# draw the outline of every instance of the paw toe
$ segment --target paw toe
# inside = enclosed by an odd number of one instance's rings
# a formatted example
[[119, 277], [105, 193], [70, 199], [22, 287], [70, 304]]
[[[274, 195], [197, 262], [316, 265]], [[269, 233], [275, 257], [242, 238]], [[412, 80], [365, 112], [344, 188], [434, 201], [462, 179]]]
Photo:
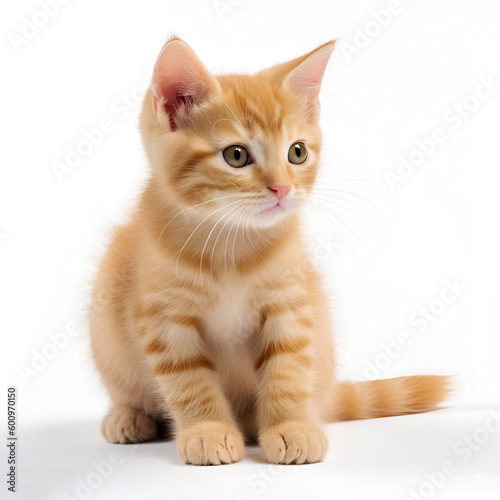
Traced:
[[136, 443], [154, 439], [158, 436], [156, 423], [153, 419], [149, 417], [143, 412], [127, 407], [113, 407], [103, 420], [101, 428], [102, 433], [106, 440], [112, 443], [118, 443], [122, 444], [129, 443]]
[[217, 422], [210, 422], [206, 423], [202, 423], [180, 431], [178, 438], [178, 450], [180, 458], [187, 464], [200, 465], [219, 465], [233, 463], [239, 461], [243, 457], [244, 451], [244, 442], [241, 433], [235, 428], [228, 424]]
[[328, 446], [326, 438], [321, 430], [315, 424], [286, 422], [269, 429], [262, 433], [260, 437], [260, 443], [266, 458], [270, 462], [284, 464], [296, 464], [313, 463], [322, 461], [327, 452]]

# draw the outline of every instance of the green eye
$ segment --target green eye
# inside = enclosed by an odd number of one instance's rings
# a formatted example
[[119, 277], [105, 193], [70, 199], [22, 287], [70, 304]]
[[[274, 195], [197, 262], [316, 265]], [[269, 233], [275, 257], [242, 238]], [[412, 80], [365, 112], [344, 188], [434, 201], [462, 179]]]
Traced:
[[306, 147], [303, 142], [296, 142], [290, 146], [288, 153], [288, 161], [293, 164], [300, 164], [304, 163], [308, 155]]
[[246, 148], [242, 146], [238, 145], [234, 145], [226, 148], [223, 152], [223, 156], [225, 161], [231, 166], [235, 168], [240, 168], [246, 166], [249, 162], [249, 154]]

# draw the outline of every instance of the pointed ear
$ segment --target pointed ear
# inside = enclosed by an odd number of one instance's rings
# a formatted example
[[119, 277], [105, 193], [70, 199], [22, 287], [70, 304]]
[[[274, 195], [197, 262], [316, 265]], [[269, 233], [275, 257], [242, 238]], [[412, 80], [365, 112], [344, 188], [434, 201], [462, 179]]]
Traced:
[[335, 44], [335, 39], [318, 47], [312, 51], [300, 57], [265, 70], [272, 78], [280, 80], [285, 88], [290, 90], [304, 97], [311, 115], [317, 118], [319, 114], [319, 102], [318, 98], [321, 88], [322, 81], [329, 60]]
[[186, 116], [193, 107], [207, 99], [219, 86], [217, 80], [209, 72], [191, 48], [184, 42], [178, 38], [172, 38], [164, 46], [156, 62], [153, 74], [153, 82], [152, 87], [154, 112], [161, 123], [168, 124], [172, 132], [179, 127], [179, 117]]

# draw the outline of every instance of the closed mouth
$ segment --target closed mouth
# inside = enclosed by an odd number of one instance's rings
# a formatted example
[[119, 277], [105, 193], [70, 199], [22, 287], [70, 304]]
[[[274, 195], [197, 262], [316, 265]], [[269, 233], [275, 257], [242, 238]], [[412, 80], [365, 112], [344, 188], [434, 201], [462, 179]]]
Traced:
[[269, 214], [274, 213], [278, 211], [284, 210], [284, 207], [280, 204], [279, 200], [278, 202], [276, 202], [272, 205], [268, 207], [261, 210], [261, 213], [265, 213]]

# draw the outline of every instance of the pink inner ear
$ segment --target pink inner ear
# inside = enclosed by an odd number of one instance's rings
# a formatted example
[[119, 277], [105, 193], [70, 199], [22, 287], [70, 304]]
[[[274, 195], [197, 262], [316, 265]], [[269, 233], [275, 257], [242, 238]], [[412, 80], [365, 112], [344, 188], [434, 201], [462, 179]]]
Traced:
[[188, 45], [180, 40], [172, 40], [166, 44], [159, 56], [154, 70], [153, 83], [153, 99], [155, 114], [159, 117], [166, 112], [172, 132], [177, 128], [176, 117], [182, 107], [190, 108], [205, 95], [211, 78], [207, 70]]
[[323, 47], [315, 52], [298, 66], [286, 77], [285, 82], [291, 89], [306, 96], [309, 103], [315, 101], [319, 94], [324, 74], [333, 48], [333, 43]]

